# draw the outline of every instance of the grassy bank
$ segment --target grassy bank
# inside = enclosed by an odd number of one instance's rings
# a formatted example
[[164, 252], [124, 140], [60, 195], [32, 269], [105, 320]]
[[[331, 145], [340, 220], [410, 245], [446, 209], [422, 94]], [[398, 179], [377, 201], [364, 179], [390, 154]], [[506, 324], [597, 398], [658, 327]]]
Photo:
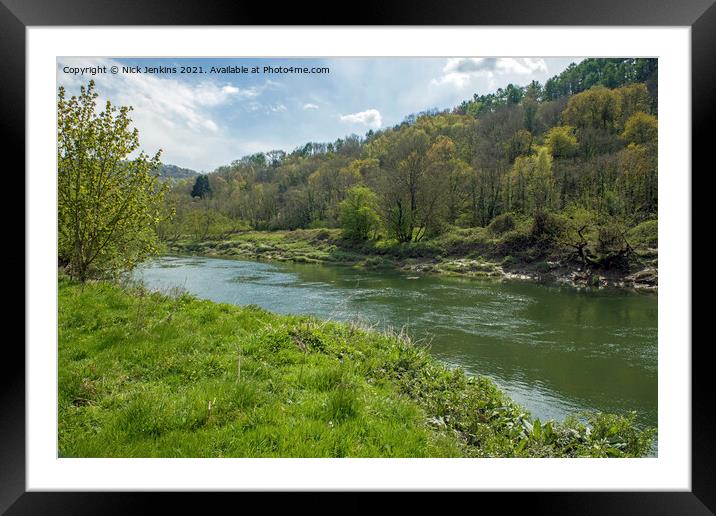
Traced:
[[199, 300], [182, 293], [151, 293], [138, 286], [131, 287], [99, 282], [82, 285], [61, 277], [59, 284], [59, 454], [64, 457], [333, 457], [356, 456], [387, 457], [571, 457], [588, 456], [607, 457], [640, 456], [647, 454], [655, 431], [637, 429], [632, 417], [596, 414], [581, 422], [573, 418], [561, 423], [535, 421], [486, 378], [468, 378], [461, 370], [448, 370], [403, 334], [381, 334], [351, 325], [323, 322], [312, 318], [276, 315], [253, 306], [241, 307]]
[[[542, 281], [556, 281], [577, 286], [616, 286], [655, 290], [658, 282], [657, 259], [656, 222], [652, 221], [636, 227], [628, 235], [634, 250], [630, 258], [617, 263], [608, 252], [594, 253], [594, 265], [587, 269], [576, 257], [574, 250], [553, 241], [532, 238], [529, 223], [525, 221], [509, 230], [499, 231], [503, 228], [483, 228], [455, 229], [438, 237], [420, 242], [402, 243], [387, 239], [354, 242], [343, 239], [339, 229], [314, 229], [287, 231], [247, 231], [199, 242], [189, 239], [176, 240], [168, 244], [168, 252], [209, 256], [240, 257], [263, 260], [290, 261], [301, 263], [329, 263], [374, 269], [391, 268], [410, 272], [483, 277], [530, 279]], [[597, 234], [585, 234], [593, 249], [599, 247]]]

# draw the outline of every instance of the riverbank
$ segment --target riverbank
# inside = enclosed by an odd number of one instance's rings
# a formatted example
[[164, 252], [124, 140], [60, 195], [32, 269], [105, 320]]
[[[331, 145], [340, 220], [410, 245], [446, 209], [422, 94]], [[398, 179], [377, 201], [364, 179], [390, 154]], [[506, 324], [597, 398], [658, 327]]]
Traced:
[[218, 257], [243, 257], [258, 260], [337, 264], [370, 269], [390, 268], [416, 274], [436, 274], [471, 277], [482, 277], [509, 280], [514, 279], [558, 283], [580, 288], [599, 288], [614, 287], [656, 292], [658, 288], [658, 251], [654, 242], [640, 236], [639, 231], [634, 234], [635, 247], [630, 262], [609, 266], [585, 266], [572, 255], [530, 241], [527, 235], [518, 233], [498, 236], [492, 235], [486, 228], [473, 228], [458, 230], [428, 241], [401, 244], [389, 241], [369, 241], [357, 243], [343, 240], [338, 229], [324, 229], [281, 231], [244, 231], [220, 239], [197, 242], [189, 240], [179, 240], [166, 244], [170, 253]]
[[468, 377], [460, 370], [449, 370], [403, 334], [380, 333], [353, 325], [327, 322], [308, 317], [276, 315], [253, 306], [240, 307], [196, 299], [183, 293], [151, 293], [139, 286], [121, 286], [101, 282], [82, 285], [63, 278], [59, 280], [59, 451], [62, 456], [95, 457], [315, 457], [365, 456], [376, 457], [512, 457], [646, 456], [654, 432], [639, 430], [629, 416], [591, 415], [586, 425], [572, 418], [560, 423], [535, 421], [487, 379]]

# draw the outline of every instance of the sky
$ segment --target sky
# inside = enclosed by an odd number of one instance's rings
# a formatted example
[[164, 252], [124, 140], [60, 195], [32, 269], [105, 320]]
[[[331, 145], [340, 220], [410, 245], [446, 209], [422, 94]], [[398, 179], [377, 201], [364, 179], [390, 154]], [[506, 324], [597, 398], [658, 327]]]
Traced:
[[[131, 118], [139, 131], [142, 150], [152, 155], [161, 148], [163, 162], [206, 173], [249, 154], [279, 149], [289, 152], [308, 142], [331, 142], [351, 134], [362, 136], [370, 129], [377, 130], [399, 124], [407, 115], [431, 109], [450, 109], [476, 94], [485, 94], [511, 83], [523, 86], [534, 80], [544, 82], [581, 58], [349, 58], [124, 58], [66, 57], [57, 59], [57, 86], [64, 86], [69, 96], [79, 94], [79, 87], [94, 79], [99, 97], [98, 112], [108, 98], [114, 105], [132, 105]], [[307, 68], [309, 73], [293, 73], [290, 68]], [[139, 71], [125, 71], [123, 67], [139, 67]], [[329, 70], [310, 73], [312, 68]]]

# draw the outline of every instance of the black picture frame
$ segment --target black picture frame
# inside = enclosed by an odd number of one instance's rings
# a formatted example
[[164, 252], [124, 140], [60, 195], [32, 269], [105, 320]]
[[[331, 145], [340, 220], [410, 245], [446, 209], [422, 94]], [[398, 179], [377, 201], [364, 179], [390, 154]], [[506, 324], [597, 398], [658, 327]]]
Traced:
[[[309, 10], [303, 3], [270, 4], [220, 0], [208, 3], [199, 1], [142, 0], [0, 0], [0, 117], [5, 149], [25, 149], [25, 30], [28, 26], [147, 25], [375, 25], [436, 25], [665, 26], [691, 26], [692, 80], [692, 108], [692, 163], [705, 162], [709, 126], [713, 123], [716, 86], [716, 7], [713, 0], [687, 0], [668, 2], [664, 0], [602, 0], [595, 2], [569, 0], [459, 1], [437, 3], [421, 0], [390, 2], [368, 0], [341, 15], [337, 5], [313, 1]], [[146, 509], [149, 501], [162, 503], [162, 512], [169, 512], [172, 506], [190, 510], [195, 506], [208, 509], [207, 500], [189, 500], [187, 493], [128, 493], [25, 492], [25, 353], [18, 340], [6, 339], [2, 367], [0, 406], [0, 511], [10, 514], [104, 513], [129, 513]], [[509, 507], [558, 514], [713, 514], [716, 510], [715, 429], [709, 383], [708, 339], [692, 347], [692, 491], [686, 492], [543, 493], [509, 494]], [[373, 495], [351, 494], [353, 500], [341, 502], [349, 509], [362, 512], [374, 507]], [[292, 498], [299, 506], [319, 503], [304, 494]], [[413, 493], [409, 502], [428, 509], [424, 496]], [[15, 169], [25, 168], [23, 152]], [[213, 497], [224, 498], [235, 495], [214, 493]], [[272, 504], [284, 498], [271, 494]], [[482, 498], [506, 495], [483, 493]], [[254, 494], [241, 494], [244, 503]], [[672, 344], [689, 347], [689, 341]]]

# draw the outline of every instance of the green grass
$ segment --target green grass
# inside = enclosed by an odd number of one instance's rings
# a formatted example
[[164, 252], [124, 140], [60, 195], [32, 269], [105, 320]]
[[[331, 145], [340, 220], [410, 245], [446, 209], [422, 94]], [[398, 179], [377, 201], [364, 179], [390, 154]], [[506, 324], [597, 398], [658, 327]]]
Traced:
[[468, 378], [461, 370], [448, 370], [403, 335], [380, 334], [347, 324], [328, 323], [305, 317], [275, 315], [253, 306], [239, 307], [199, 300], [184, 294], [167, 295], [151, 293], [142, 288], [99, 282], [82, 285], [62, 277], [59, 282], [59, 455], [66, 457], [338, 457], [639, 456], [647, 453], [655, 431], [637, 429], [633, 416], [591, 415], [587, 423], [574, 419], [562, 423], [534, 421], [486, 378]]

